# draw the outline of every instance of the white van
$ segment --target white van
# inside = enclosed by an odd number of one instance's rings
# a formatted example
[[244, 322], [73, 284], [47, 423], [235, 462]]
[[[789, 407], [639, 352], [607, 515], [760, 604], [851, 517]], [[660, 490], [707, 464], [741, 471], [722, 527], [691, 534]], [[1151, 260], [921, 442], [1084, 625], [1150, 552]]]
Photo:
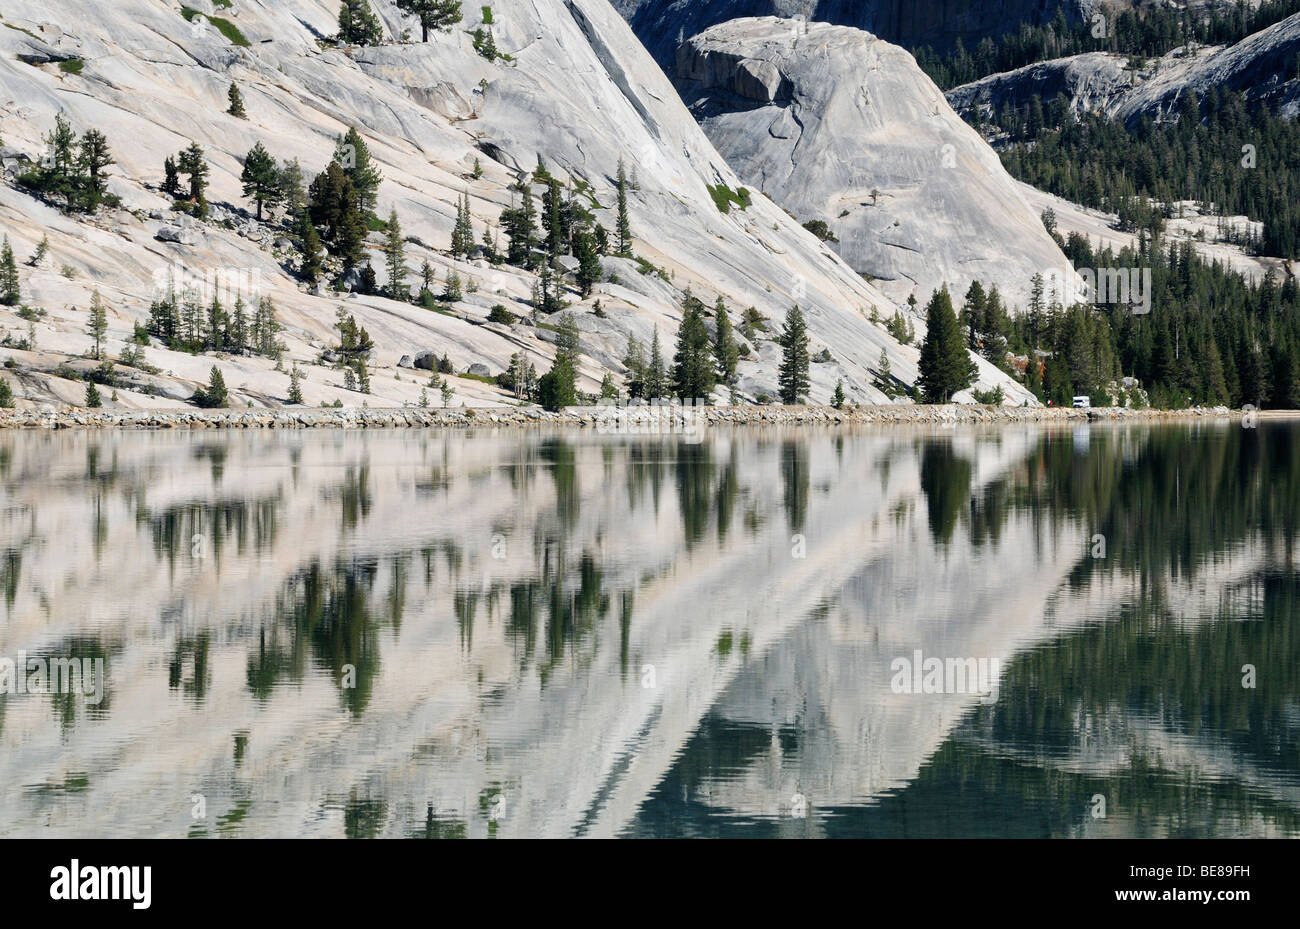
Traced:
[[1077, 396], [1073, 398], [1073, 408], [1087, 409], [1091, 408], [1091, 401], [1089, 396]]

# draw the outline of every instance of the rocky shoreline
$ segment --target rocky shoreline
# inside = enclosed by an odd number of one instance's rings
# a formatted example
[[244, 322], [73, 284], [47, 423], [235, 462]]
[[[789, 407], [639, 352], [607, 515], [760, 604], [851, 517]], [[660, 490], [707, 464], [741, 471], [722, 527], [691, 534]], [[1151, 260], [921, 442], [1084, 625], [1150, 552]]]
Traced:
[[1246, 414], [1223, 407], [1182, 410], [1072, 409], [966, 406], [893, 406], [850, 408], [757, 406], [735, 407], [680, 407], [574, 408], [553, 414], [536, 408], [500, 409], [372, 409], [366, 408], [330, 409], [295, 408], [269, 409], [102, 411], [79, 408], [0, 410], [0, 429], [28, 430], [87, 429], [368, 429], [500, 427], [568, 427], [615, 434], [681, 433], [712, 427], [741, 426], [827, 426], [860, 424], [927, 425], [1173, 421], [1240, 418], [1245, 415], [1268, 417], [1280, 414]]

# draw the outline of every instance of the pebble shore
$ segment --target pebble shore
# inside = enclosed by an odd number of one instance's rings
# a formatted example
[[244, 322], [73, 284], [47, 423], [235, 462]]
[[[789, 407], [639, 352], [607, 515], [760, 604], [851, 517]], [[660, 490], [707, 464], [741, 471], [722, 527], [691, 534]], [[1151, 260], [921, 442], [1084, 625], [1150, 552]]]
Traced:
[[535, 408], [495, 409], [321, 409], [301, 408], [202, 410], [108, 411], [79, 408], [0, 410], [0, 429], [147, 429], [361, 429], [503, 427], [566, 427], [611, 432], [675, 432], [683, 429], [734, 426], [784, 426], [866, 424], [905, 424], [924, 425], [1173, 421], [1240, 417], [1246, 414], [1221, 407], [1171, 411], [1111, 409], [1070, 409], [967, 406], [896, 406], [850, 408], [758, 406], [732, 407], [683, 407], [574, 408], [552, 414]]

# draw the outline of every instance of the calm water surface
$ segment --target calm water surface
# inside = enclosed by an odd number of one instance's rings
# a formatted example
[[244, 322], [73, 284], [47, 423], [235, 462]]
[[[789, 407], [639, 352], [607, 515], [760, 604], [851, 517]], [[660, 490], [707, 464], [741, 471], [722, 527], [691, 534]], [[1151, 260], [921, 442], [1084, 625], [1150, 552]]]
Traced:
[[[703, 440], [538, 433], [0, 433], [0, 659], [102, 658], [108, 679], [97, 703], [80, 694], [0, 694], [0, 836], [386, 837], [579, 836], [1300, 836], [1300, 587], [1294, 565], [1300, 506], [1300, 426], [1229, 424], [1149, 427], [710, 432]], [[988, 688], [949, 673], [953, 667], [989, 670]]]

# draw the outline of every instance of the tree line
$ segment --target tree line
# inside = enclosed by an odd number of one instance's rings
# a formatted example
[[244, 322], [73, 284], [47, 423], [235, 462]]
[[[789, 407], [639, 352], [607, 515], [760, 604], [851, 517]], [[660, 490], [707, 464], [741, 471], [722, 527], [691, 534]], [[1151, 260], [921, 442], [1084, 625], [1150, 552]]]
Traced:
[[1254, 10], [1245, 0], [1238, 0], [1234, 6], [1206, 11], [1160, 8], [1122, 11], [1102, 22], [1089, 20], [1071, 22], [1060, 8], [1050, 23], [1038, 26], [1025, 23], [996, 39], [988, 37], [980, 41], [972, 53], [959, 38], [950, 54], [940, 53], [928, 46], [912, 49], [919, 66], [944, 90], [990, 75], [1010, 71], [1035, 63], [1090, 52], [1111, 52], [1131, 56], [1135, 65], [1141, 65], [1144, 58], [1161, 56], [1190, 43], [1205, 45], [1231, 45], [1300, 11], [1300, 0], [1265, 0]]
[[1258, 253], [1287, 258], [1300, 257], [1300, 159], [1300, 124], [1274, 115], [1262, 104], [1249, 105], [1243, 95], [1215, 86], [1200, 100], [1188, 89], [1179, 100], [1176, 120], [1157, 122], [1146, 116], [1129, 127], [1092, 114], [1075, 119], [1061, 99], [1046, 107], [1036, 98], [1021, 112], [1007, 108], [996, 115], [996, 123], [1015, 140], [1001, 152], [1004, 167], [1017, 179], [1078, 203], [1118, 213], [1123, 227], [1133, 232], [1156, 217], [1173, 215], [1174, 208], [1157, 205], [1194, 200], [1206, 211], [1220, 215], [1243, 215], [1265, 223], [1262, 234], [1224, 229], [1225, 236]]

